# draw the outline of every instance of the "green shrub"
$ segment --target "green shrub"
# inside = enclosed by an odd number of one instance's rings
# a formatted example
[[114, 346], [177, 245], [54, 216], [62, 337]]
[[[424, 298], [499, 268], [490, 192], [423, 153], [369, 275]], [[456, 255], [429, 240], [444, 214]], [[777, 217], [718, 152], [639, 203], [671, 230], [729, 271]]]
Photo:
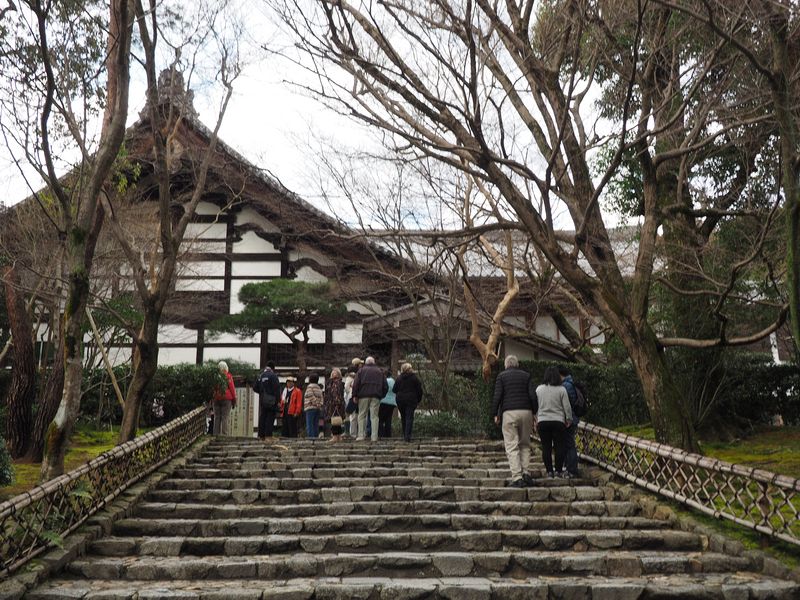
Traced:
[[14, 474], [12, 462], [4, 438], [0, 435], [0, 487], [9, 485], [14, 482]]
[[[721, 360], [720, 390], [717, 396], [717, 404], [712, 410], [724, 416], [726, 420], [743, 424], [759, 424], [768, 422], [772, 415], [780, 413], [787, 425], [800, 425], [800, 368], [792, 364], [774, 364], [768, 355], [729, 351]], [[580, 364], [569, 364], [574, 379], [583, 381], [589, 389], [590, 411], [584, 418], [587, 422], [611, 428], [650, 423], [649, 414], [638, 379], [630, 364], [609, 367]], [[521, 361], [520, 366], [532, 374], [534, 382], [542, 381], [547, 366], [564, 364], [544, 361]], [[478, 395], [490, 402], [496, 377], [496, 372], [489, 382], [477, 381]]]
[[159, 368], [149, 387], [148, 399], [143, 405], [140, 420], [144, 426], [158, 426], [183, 415], [211, 400], [216, 388], [224, 388], [228, 382], [219, 372], [216, 365], [195, 365], [186, 363]]
[[[215, 364], [196, 365], [184, 363], [176, 365], [159, 367], [147, 390], [146, 397], [141, 409], [140, 425], [147, 427], [159, 426], [190, 411], [213, 398], [215, 388], [226, 386], [225, 379], [219, 372]], [[95, 369], [84, 372], [83, 393], [81, 404], [81, 420], [90, 422], [98, 429], [119, 425], [122, 417], [122, 408], [119, 404], [108, 374], [104, 369]], [[126, 365], [113, 369], [124, 398], [131, 379], [130, 368]]]
[[742, 352], [728, 354], [725, 360], [721, 385], [720, 402], [716, 410], [730, 419], [752, 423], [767, 423], [772, 415], [781, 414], [786, 425], [800, 425], [800, 366], [793, 364], [774, 364], [767, 355]]
[[469, 437], [475, 434], [468, 431], [473, 428], [473, 423], [463, 418], [452, 412], [446, 411], [440, 411], [428, 414], [424, 413], [416, 413], [414, 421], [413, 436], [426, 438], [435, 437]]

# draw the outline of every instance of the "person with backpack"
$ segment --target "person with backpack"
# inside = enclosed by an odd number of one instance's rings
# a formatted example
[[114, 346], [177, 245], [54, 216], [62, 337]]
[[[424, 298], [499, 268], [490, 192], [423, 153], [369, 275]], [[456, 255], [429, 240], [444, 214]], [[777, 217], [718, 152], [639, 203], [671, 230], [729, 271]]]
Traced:
[[586, 412], [587, 407], [585, 394], [576, 383], [573, 378], [569, 369], [564, 366], [560, 366], [558, 370], [561, 380], [562, 386], [566, 389], [572, 411], [572, 420], [570, 426], [565, 429], [563, 442], [565, 450], [565, 463], [566, 471], [564, 476], [568, 478], [575, 478], [579, 476], [577, 450], [575, 440], [580, 419]]
[[258, 438], [265, 441], [272, 439], [275, 419], [277, 414], [280, 395], [280, 383], [277, 375], [274, 370], [275, 366], [273, 362], [268, 362], [266, 366], [253, 383], [252, 388], [259, 396], [258, 429]]

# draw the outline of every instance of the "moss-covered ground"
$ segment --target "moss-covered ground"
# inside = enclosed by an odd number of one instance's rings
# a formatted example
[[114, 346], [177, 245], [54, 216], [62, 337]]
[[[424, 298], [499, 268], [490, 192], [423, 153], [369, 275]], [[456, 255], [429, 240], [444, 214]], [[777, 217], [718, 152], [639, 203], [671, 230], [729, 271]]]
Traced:
[[[102, 453], [114, 447], [118, 436], [118, 431], [99, 431], [80, 426], [71, 438], [71, 443], [65, 459], [65, 468], [67, 472], [74, 469]], [[40, 463], [35, 463], [19, 461], [14, 461], [15, 481], [12, 485], [0, 488], [0, 501], [8, 499], [34, 487], [39, 483]]]

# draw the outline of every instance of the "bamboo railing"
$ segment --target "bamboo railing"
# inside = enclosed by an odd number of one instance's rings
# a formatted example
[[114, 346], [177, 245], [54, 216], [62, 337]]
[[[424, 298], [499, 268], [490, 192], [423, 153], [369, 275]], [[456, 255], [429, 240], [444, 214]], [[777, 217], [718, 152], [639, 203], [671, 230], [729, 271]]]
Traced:
[[131, 485], [168, 461], [203, 434], [206, 427], [206, 409], [201, 407], [154, 430], [105, 452], [77, 469], [49, 481], [0, 504], [0, 580], [43, 551], [50, 545], [58, 545], [63, 537], [73, 531], [91, 516]]
[[800, 480], [759, 469], [737, 465], [691, 453], [665, 445], [645, 440], [586, 423], [580, 423], [576, 443], [580, 455], [585, 459], [641, 487], [715, 517], [729, 520], [776, 539], [800, 546]]

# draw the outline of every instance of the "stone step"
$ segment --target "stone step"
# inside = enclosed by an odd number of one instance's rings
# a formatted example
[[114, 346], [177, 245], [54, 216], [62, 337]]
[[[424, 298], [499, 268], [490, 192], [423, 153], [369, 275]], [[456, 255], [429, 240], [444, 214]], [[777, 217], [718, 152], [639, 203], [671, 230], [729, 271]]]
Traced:
[[570, 576], [637, 577], [653, 575], [735, 572], [752, 570], [756, 566], [750, 558], [708, 552], [646, 551], [636, 552], [611, 550], [578, 552], [536, 551], [468, 553], [462, 552], [397, 552], [318, 554], [300, 553], [274, 556], [254, 555], [241, 558], [219, 556], [191, 557], [113, 557], [87, 556], [74, 561], [66, 568], [69, 573], [86, 578], [132, 580], [162, 580], [187, 579], [192, 580], [257, 578], [264, 579], [289, 579], [297, 577], [385, 577], [401, 578], [456, 577], [488, 577], [527, 578], [533, 576]]
[[[319, 460], [364, 460], [373, 459], [407, 461], [415, 460], [437, 462], [444, 462], [450, 459], [454, 459], [460, 462], [467, 461], [474, 458], [486, 461], [502, 460], [506, 457], [504, 451], [483, 452], [485, 453], [458, 450], [446, 451], [430, 451], [422, 450], [401, 452], [390, 448], [368, 447], [355, 447], [347, 448], [337, 445], [335, 450], [328, 447], [317, 450], [313, 449], [306, 450], [286, 449], [278, 445], [272, 444], [255, 451], [232, 452], [226, 451], [205, 453], [202, 460], [223, 462], [230, 461], [266, 460], [279, 457], [284, 461], [292, 459]], [[538, 448], [533, 447], [532, 457], [536, 458], [539, 453]]]
[[685, 532], [650, 530], [624, 530], [607, 528], [602, 530], [505, 530], [498, 523], [494, 528], [484, 530], [418, 531], [357, 533], [362, 529], [331, 528], [323, 533], [305, 528], [302, 533], [290, 532], [285, 534], [257, 535], [237, 535], [225, 529], [219, 535], [208, 535], [205, 527], [198, 527], [192, 535], [174, 536], [165, 531], [161, 537], [111, 537], [92, 543], [91, 551], [96, 555], [123, 557], [138, 555], [170, 557], [207, 556], [217, 555], [235, 557], [301, 552], [311, 553], [372, 553], [384, 551], [484, 552], [534, 550], [559, 550], [579, 552], [602, 550], [664, 550], [697, 551], [703, 549], [704, 541], [700, 536]]
[[295, 490], [219, 489], [178, 490], [160, 489], [149, 491], [146, 500], [154, 502], [179, 502], [225, 504], [264, 504], [356, 502], [367, 500], [383, 501], [428, 499], [433, 500], [464, 501], [505, 501], [520, 502], [524, 501], [541, 502], [549, 501], [562, 502], [601, 500], [616, 500], [616, 489], [609, 487], [571, 486], [562, 484], [552, 487], [512, 488], [505, 487], [433, 486], [355, 485], [350, 487], [314, 488]]
[[[537, 516], [473, 515], [451, 514], [425, 515], [378, 515], [315, 516], [292, 518], [177, 519], [137, 518], [119, 520], [114, 526], [115, 535], [138, 536], [196, 536], [201, 537], [310, 533], [403, 532], [424, 530], [431, 531], [509, 530], [522, 531], [538, 531], [547, 524], [546, 518]], [[654, 531], [647, 534], [679, 539], [699, 539], [698, 535], [677, 531]], [[563, 517], [557, 517], [552, 520], [567, 524]], [[580, 518], [574, 518], [576, 526], [580, 524]]]
[[[208, 444], [208, 450], [244, 450], [262, 447], [280, 443], [292, 448], [303, 449], [318, 449], [325, 446], [340, 447], [357, 446], [362, 443], [348, 436], [344, 436], [338, 444], [331, 444], [330, 440], [325, 440], [302, 438], [287, 438], [273, 435], [271, 441], [266, 442], [257, 438], [239, 438], [211, 439]], [[407, 442], [398, 437], [378, 439], [380, 447], [392, 447], [402, 450], [426, 450], [434, 452], [456, 448], [462, 450], [469, 450], [482, 452], [491, 451], [504, 451], [504, 446], [502, 440], [477, 440], [448, 438], [444, 439], [429, 438], [423, 439], [417, 439]], [[363, 443], [370, 444], [372, 440], [366, 439]]]
[[355, 580], [338, 577], [283, 579], [266, 582], [249, 579], [207, 580], [174, 580], [169, 583], [137, 580], [119, 581], [112, 579], [89, 581], [62, 578], [50, 581], [27, 595], [28, 600], [104, 599], [120, 600], [178, 598], [182, 600], [309, 600], [313, 598], [339, 600], [543, 600], [551, 599], [616, 600], [796, 600], [800, 595], [800, 584], [757, 575], [703, 573], [614, 579], [586, 576], [549, 578], [545, 579], [524, 577], [506, 581], [489, 578], [439, 578], [397, 579], [378, 577], [366, 577]]
[[[504, 488], [509, 480], [505, 478], [486, 479], [421, 477], [383, 477], [364, 475], [359, 478], [340, 477], [334, 478], [305, 478], [301, 477], [287, 478], [259, 476], [253, 473], [254, 477], [224, 478], [172, 478], [163, 480], [159, 487], [164, 490], [241, 489], [276, 490], [304, 490], [318, 488], [343, 488], [362, 487], [366, 484], [378, 483], [382, 486], [409, 487], [451, 487]], [[567, 485], [585, 487], [592, 487], [596, 485], [595, 480], [585, 479], [540, 478], [535, 478], [534, 487], [549, 488], [559, 488]]]
[[[390, 457], [380, 457], [366, 456], [357, 460], [352, 457], [335, 457], [328, 460], [321, 457], [303, 458], [275, 456], [265, 456], [260, 458], [239, 458], [228, 460], [194, 460], [186, 463], [186, 468], [214, 469], [235, 467], [245, 469], [262, 469], [267, 468], [292, 469], [296, 468], [307, 469], [317, 468], [336, 469], [361, 468], [433, 469], [508, 469], [508, 460], [483, 460], [477, 457], [473, 459], [456, 459], [444, 461], [415, 458], [408, 460]], [[540, 469], [544, 463], [532, 457], [531, 465]]]
[[[277, 517], [281, 518], [326, 515], [387, 514], [444, 514], [448, 513], [518, 515], [602, 517], [633, 517], [639, 513], [638, 505], [629, 501], [607, 501], [603, 500], [563, 502], [516, 502], [482, 501], [453, 502], [433, 500], [418, 500], [414, 501], [389, 501], [336, 502], [320, 504], [254, 505], [224, 504], [143, 502], [136, 507], [135, 515], [145, 518], [252, 518]], [[657, 521], [668, 526], [669, 522]]]
[[[435, 478], [447, 479], [452, 478], [476, 480], [489, 479], [508, 479], [510, 473], [508, 467], [502, 468], [422, 468], [418, 466], [400, 467], [357, 466], [351, 465], [340, 468], [335, 468], [325, 465], [310, 467], [286, 465], [255, 466], [245, 464], [232, 468], [195, 467], [178, 469], [173, 472], [172, 479], [215, 479], [276, 477], [281, 478], [312, 478], [316, 479], [376, 477]], [[532, 476], [541, 477], [547, 472], [539, 468], [533, 468]]]

